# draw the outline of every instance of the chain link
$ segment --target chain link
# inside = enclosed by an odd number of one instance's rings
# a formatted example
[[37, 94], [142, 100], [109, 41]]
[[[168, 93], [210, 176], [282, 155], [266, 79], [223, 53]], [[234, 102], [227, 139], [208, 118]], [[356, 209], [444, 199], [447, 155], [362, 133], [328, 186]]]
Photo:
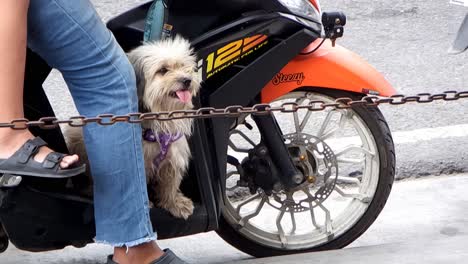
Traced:
[[409, 103], [419, 103], [424, 104], [431, 103], [435, 101], [454, 101], [468, 98], [468, 91], [456, 92], [458, 91], [447, 91], [439, 94], [421, 93], [414, 96], [396, 95], [390, 97], [384, 98], [376, 96], [366, 96], [357, 101], [347, 97], [336, 99], [334, 103], [329, 103], [319, 100], [310, 101], [307, 105], [299, 105], [298, 103], [290, 102], [285, 103], [280, 106], [274, 106], [267, 104], [258, 104], [251, 107], [244, 107], [239, 105], [227, 107], [223, 109], [218, 109], [210, 107], [202, 108], [195, 110], [184, 110], [169, 112], [147, 113], [132, 113], [125, 115], [121, 115], [103, 114], [96, 117], [75, 116], [65, 120], [60, 120], [55, 117], [45, 117], [41, 118], [37, 121], [30, 121], [27, 119], [15, 119], [8, 123], [0, 123], [0, 128], [10, 128], [16, 130], [25, 130], [34, 127], [38, 127], [42, 129], [54, 129], [63, 124], [73, 127], [82, 127], [92, 123], [104, 126], [110, 126], [119, 123], [124, 123], [139, 124], [145, 121], [166, 121], [182, 119], [194, 119], [224, 117], [224, 118], [235, 117], [248, 114], [257, 115], [267, 115], [274, 112], [291, 113], [301, 110], [306, 110], [315, 112], [330, 109], [348, 109], [357, 106], [368, 106], [373, 107], [385, 104], [392, 105], [403, 105]]

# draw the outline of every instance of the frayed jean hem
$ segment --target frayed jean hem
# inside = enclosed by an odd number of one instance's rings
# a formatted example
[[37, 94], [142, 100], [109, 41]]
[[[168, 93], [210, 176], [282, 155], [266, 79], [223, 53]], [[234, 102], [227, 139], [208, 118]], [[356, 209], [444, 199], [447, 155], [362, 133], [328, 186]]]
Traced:
[[107, 241], [96, 240], [95, 238], [94, 242], [98, 244], [102, 244], [109, 245], [113, 247], [124, 247], [129, 248], [134, 247], [157, 240], [157, 238], [156, 234], [152, 234], [154, 235], [147, 237], [133, 241], [129, 242], [121, 243], [111, 243]]

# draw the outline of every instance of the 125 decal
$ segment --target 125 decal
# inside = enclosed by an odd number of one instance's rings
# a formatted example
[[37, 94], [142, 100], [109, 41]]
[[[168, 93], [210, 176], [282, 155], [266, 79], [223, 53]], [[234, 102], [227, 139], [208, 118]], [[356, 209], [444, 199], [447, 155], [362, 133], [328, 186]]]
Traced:
[[222, 47], [216, 51], [208, 55], [206, 59], [206, 73], [208, 78], [231, 65], [236, 62], [240, 59], [250, 54], [255, 50], [267, 44], [267, 35], [256, 35], [251, 37], [245, 38], [228, 44]]

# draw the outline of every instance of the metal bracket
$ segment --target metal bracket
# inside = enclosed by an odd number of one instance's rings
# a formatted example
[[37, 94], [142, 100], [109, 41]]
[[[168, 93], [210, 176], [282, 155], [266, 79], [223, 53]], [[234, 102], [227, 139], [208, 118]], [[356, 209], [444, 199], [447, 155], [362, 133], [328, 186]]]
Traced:
[[343, 37], [344, 33], [344, 26], [346, 25], [347, 19], [345, 14], [341, 12], [324, 12], [322, 15], [322, 23], [325, 30], [325, 37], [331, 39], [332, 43], [333, 48], [334, 47], [337, 39]]
[[22, 177], [20, 176], [13, 175], [7, 174], [3, 174], [0, 178], [0, 188], [10, 188], [19, 186], [22, 180]]

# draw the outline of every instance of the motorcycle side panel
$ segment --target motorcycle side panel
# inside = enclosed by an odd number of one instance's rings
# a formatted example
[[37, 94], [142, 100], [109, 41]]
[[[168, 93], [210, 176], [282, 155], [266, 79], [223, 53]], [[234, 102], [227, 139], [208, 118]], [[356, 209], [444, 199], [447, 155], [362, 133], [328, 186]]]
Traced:
[[454, 54], [458, 54], [463, 52], [467, 50], [468, 48], [468, 14], [467, 14], [459, 30], [455, 41], [453, 45], [449, 51], [449, 53]]
[[[337, 44], [334, 48], [329, 41], [326, 41], [320, 49], [309, 55], [299, 55], [282, 69], [268, 84], [262, 92], [262, 103], [268, 103], [292, 91], [301, 87], [314, 87], [343, 90], [364, 94], [388, 96], [394, 95], [396, 92], [390, 83], [380, 73], [364, 60], [356, 54]], [[317, 40], [303, 51], [306, 52], [313, 49], [317, 46], [317, 42], [322, 40]]]

